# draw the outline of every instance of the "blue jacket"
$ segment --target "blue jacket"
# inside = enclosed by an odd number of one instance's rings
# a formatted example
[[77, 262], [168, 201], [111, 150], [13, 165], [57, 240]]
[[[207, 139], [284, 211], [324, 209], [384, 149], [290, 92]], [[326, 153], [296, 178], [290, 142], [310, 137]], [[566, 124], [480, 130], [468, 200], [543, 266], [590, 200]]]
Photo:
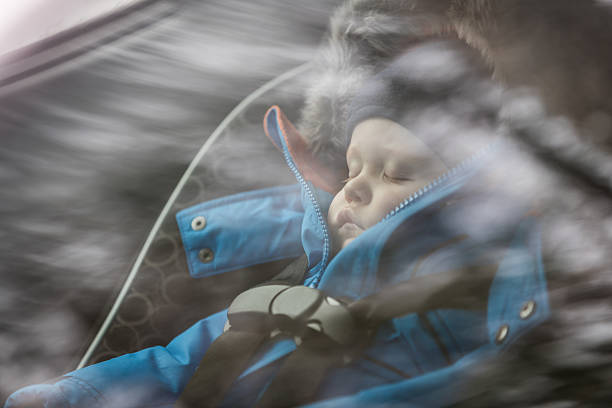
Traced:
[[[333, 296], [357, 299], [418, 275], [440, 272], [453, 268], [469, 269], [487, 263], [496, 269], [485, 310], [435, 309], [422, 315], [410, 314], [383, 324], [366, 353], [372, 359], [361, 359], [328, 374], [314, 407], [352, 407], [393, 404], [405, 406], [444, 406], [467, 397], [458, 390], [468, 369], [505, 349], [524, 333], [548, 317], [548, 304], [545, 277], [542, 264], [537, 218], [528, 215], [528, 205], [479, 188], [484, 174], [501, 159], [504, 143], [482, 153], [438, 179], [408, 199], [331, 259], [331, 250], [325, 215], [332, 196], [304, 178], [294, 159], [278, 108], [272, 108], [264, 119], [268, 134], [282, 152], [298, 181], [296, 185], [253, 191], [202, 203], [177, 214], [191, 275], [195, 277], [211, 276], [254, 264], [307, 254], [309, 265], [304, 284], [324, 291]], [[153, 347], [68, 373], [55, 383], [25, 387], [8, 398], [5, 408], [36, 399], [44, 401], [44, 407], [163, 407], [172, 405], [192, 375], [208, 346], [222, 333], [227, 311], [221, 311], [199, 321], [164, 347]], [[286, 355], [297, 347], [290, 338], [277, 337], [264, 346], [226, 396], [223, 406], [248, 406], [254, 403]], [[197, 256], [201, 248], [210, 248], [214, 254], [212, 262], [202, 263]], [[207, 221], [204, 229], [192, 230], [191, 221], [197, 216], [205, 216]], [[470, 218], [470, 211], [491, 215]], [[397, 369], [411, 377], [399, 375]]]

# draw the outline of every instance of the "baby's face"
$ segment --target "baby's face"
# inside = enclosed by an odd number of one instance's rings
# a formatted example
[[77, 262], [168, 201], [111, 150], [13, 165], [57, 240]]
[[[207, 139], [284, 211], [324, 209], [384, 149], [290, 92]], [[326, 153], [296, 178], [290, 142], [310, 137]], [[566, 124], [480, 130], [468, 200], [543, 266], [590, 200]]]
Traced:
[[364, 231], [378, 222], [389, 212], [409, 196], [447, 170], [442, 161], [423, 142], [404, 127], [390, 120], [381, 118], [371, 118], [360, 123], [354, 130], [347, 154], [347, 161], [349, 176], [343, 188], [337, 193], [332, 202], [328, 214], [328, 222], [332, 238], [333, 247], [335, 251], [343, 248]]

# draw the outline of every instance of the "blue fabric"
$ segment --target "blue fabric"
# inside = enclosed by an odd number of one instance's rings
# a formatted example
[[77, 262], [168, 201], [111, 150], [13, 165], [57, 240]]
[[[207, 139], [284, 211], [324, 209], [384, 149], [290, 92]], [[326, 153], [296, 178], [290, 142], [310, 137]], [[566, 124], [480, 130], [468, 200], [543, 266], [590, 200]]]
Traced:
[[[295, 257], [303, 252], [300, 236], [304, 217], [299, 185], [292, 185], [259, 190], [208, 201], [179, 212], [176, 217], [186, 253], [190, 274], [194, 277], [205, 277], [248, 266], [280, 259]], [[198, 258], [198, 253], [203, 248], [210, 248], [215, 255], [211, 263], [203, 263]], [[193, 230], [191, 223], [196, 216], [205, 216], [206, 224], [202, 230]]]
[[289, 151], [286, 138], [284, 137], [278, 117], [279, 113], [278, 108], [272, 108], [266, 118], [266, 128], [272, 141], [282, 152], [289, 168], [294, 174], [302, 190], [302, 205], [304, 209], [301, 236], [303, 249], [307, 256], [309, 269], [304, 284], [311, 287], [317, 287], [322, 276], [323, 271], [328, 263], [331, 249], [329, 236], [326, 221], [326, 214], [333, 197], [328, 193], [315, 188], [311, 183], [303, 178], [296, 165]]
[[[326, 218], [322, 214], [327, 214], [328, 209], [333, 197], [329, 193], [316, 189], [309, 181], [306, 186], [302, 201], [305, 209], [301, 235], [303, 250], [307, 255], [309, 263], [309, 270], [305, 277], [304, 285], [312, 287], [318, 287], [324, 269], [328, 262], [330, 249], [330, 239], [327, 231]], [[319, 221], [324, 217], [324, 222]]]
[[6, 402], [5, 408], [19, 407], [22, 402], [41, 400], [45, 402], [44, 408], [69, 407], [111, 407], [115, 408], [171, 406], [194, 372], [205, 351], [216, 337], [222, 333], [226, 318], [225, 310], [201, 320], [177, 337], [165, 347], [158, 346], [122, 356], [66, 374], [61, 380], [52, 385], [36, 385], [24, 388], [13, 394]]
[[[509, 254], [501, 265], [490, 289], [490, 297], [497, 302], [489, 302], [487, 323], [488, 327], [489, 337], [493, 342], [501, 325], [508, 325], [510, 329], [509, 339], [503, 343], [503, 347], [507, 347], [524, 333], [547, 318], [550, 312], [549, 308], [546, 284], [546, 279], [541, 257], [541, 239], [536, 217], [527, 217], [518, 227], [516, 237], [509, 250]], [[535, 301], [535, 310], [529, 319], [521, 319], [520, 314], [521, 308], [529, 301]]]
[[351, 395], [325, 400], [306, 405], [310, 408], [337, 408], [342, 407], [351, 408], [368, 407], [366, 408], [395, 406], [408, 407], [433, 407], [450, 406], [469, 397], [466, 393], [466, 389], [462, 387], [466, 382], [466, 374], [485, 359], [492, 357], [497, 353], [487, 345], [467, 355], [450, 366], [413, 378], [363, 390]]
[[[461, 310], [436, 310], [425, 314], [434, 332], [424, 327], [422, 319], [412, 314], [384, 323], [366, 354], [414, 377], [407, 380], [392, 370], [363, 359], [331, 372], [324, 383], [314, 407], [352, 407], [397, 404], [403, 406], [438, 406], [451, 404], [464, 395], [457, 391], [463, 375], [484, 358], [489, 358], [512, 343], [523, 333], [547, 318], [549, 312], [537, 223], [531, 217], [510, 225], [488, 221], [482, 225], [472, 225], [467, 217], [457, 217], [458, 206], [438, 206], [477, 179], [482, 166], [457, 175], [444, 187], [424, 196], [413, 205], [367, 230], [328, 262], [329, 243], [323, 215], [329, 205], [330, 195], [317, 190], [297, 173], [298, 185], [250, 192], [208, 202], [180, 212], [177, 218], [193, 276], [206, 276], [261, 262], [297, 255], [305, 251], [308, 256], [310, 270], [305, 283], [333, 295], [360, 298], [417, 275], [442, 272], [448, 264], [469, 268], [481, 255], [489, 253], [488, 236], [479, 231], [510, 232], [512, 243], [496, 265], [496, 275], [490, 290], [486, 313]], [[32, 400], [44, 401], [46, 407], [152, 407], [171, 406], [192, 375], [209, 345], [222, 333], [227, 312], [223, 311], [199, 321], [165, 347], [154, 347], [68, 373], [57, 384], [26, 387], [9, 398], [4, 408], [15, 408], [20, 402]], [[266, 344], [233, 386], [223, 404], [228, 407], [252, 405], [268, 384], [285, 357], [296, 347], [290, 339], [280, 338]], [[389, 255], [385, 250], [395, 233], [403, 230], [409, 231], [407, 244]], [[201, 264], [196, 253], [203, 247], [214, 249], [215, 259], [211, 264]], [[535, 301], [538, 307], [528, 319], [520, 318], [521, 307], [528, 301]], [[207, 226], [199, 231], [192, 231], [191, 221], [197, 214], [207, 217]], [[509, 325], [508, 337], [499, 346], [494, 339], [501, 325]], [[290, 168], [296, 172], [282, 138], [272, 132], [272, 136], [283, 149]], [[383, 255], [389, 256], [396, 269], [378, 270]], [[444, 354], [436, 338], [444, 345], [450, 356]], [[513, 212], [520, 214], [525, 210], [519, 205]], [[448, 219], [456, 223], [453, 229], [448, 228]]]

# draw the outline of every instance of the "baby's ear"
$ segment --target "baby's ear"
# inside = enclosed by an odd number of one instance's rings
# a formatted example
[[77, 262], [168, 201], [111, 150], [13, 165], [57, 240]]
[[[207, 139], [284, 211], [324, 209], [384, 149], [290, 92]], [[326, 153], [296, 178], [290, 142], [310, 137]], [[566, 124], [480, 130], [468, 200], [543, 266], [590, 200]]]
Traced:
[[306, 140], [288, 119], [278, 106], [272, 106], [266, 113], [263, 121], [265, 133], [279, 151], [283, 152], [285, 146], [293, 161], [304, 178], [312, 183], [316, 187], [333, 194], [340, 190], [343, 175], [336, 169], [327, 166], [313, 154]]

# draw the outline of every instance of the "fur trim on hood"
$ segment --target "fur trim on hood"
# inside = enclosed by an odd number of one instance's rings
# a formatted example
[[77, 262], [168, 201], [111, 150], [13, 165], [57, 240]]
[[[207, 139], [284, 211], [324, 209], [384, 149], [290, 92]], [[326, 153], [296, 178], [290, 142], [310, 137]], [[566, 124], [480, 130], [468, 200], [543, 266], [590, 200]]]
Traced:
[[609, 7], [597, 1], [553, 0], [526, 1], [522, 0], [495, 1], [491, 0], [356, 0], [346, 2], [332, 17], [327, 40], [315, 62], [316, 81], [307, 92], [306, 101], [298, 127], [313, 149], [325, 161], [337, 166], [339, 155], [343, 155], [345, 128], [350, 100], [364, 81], [414, 44], [441, 37], [458, 38], [468, 46], [477, 50], [491, 69], [491, 77], [508, 88], [527, 87], [540, 98], [547, 114], [563, 115], [574, 121], [580, 132], [595, 140], [609, 137], [609, 129], [593, 118], [594, 114], [612, 115], [612, 99], [608, 96], [612, 85], [612, 26]]

